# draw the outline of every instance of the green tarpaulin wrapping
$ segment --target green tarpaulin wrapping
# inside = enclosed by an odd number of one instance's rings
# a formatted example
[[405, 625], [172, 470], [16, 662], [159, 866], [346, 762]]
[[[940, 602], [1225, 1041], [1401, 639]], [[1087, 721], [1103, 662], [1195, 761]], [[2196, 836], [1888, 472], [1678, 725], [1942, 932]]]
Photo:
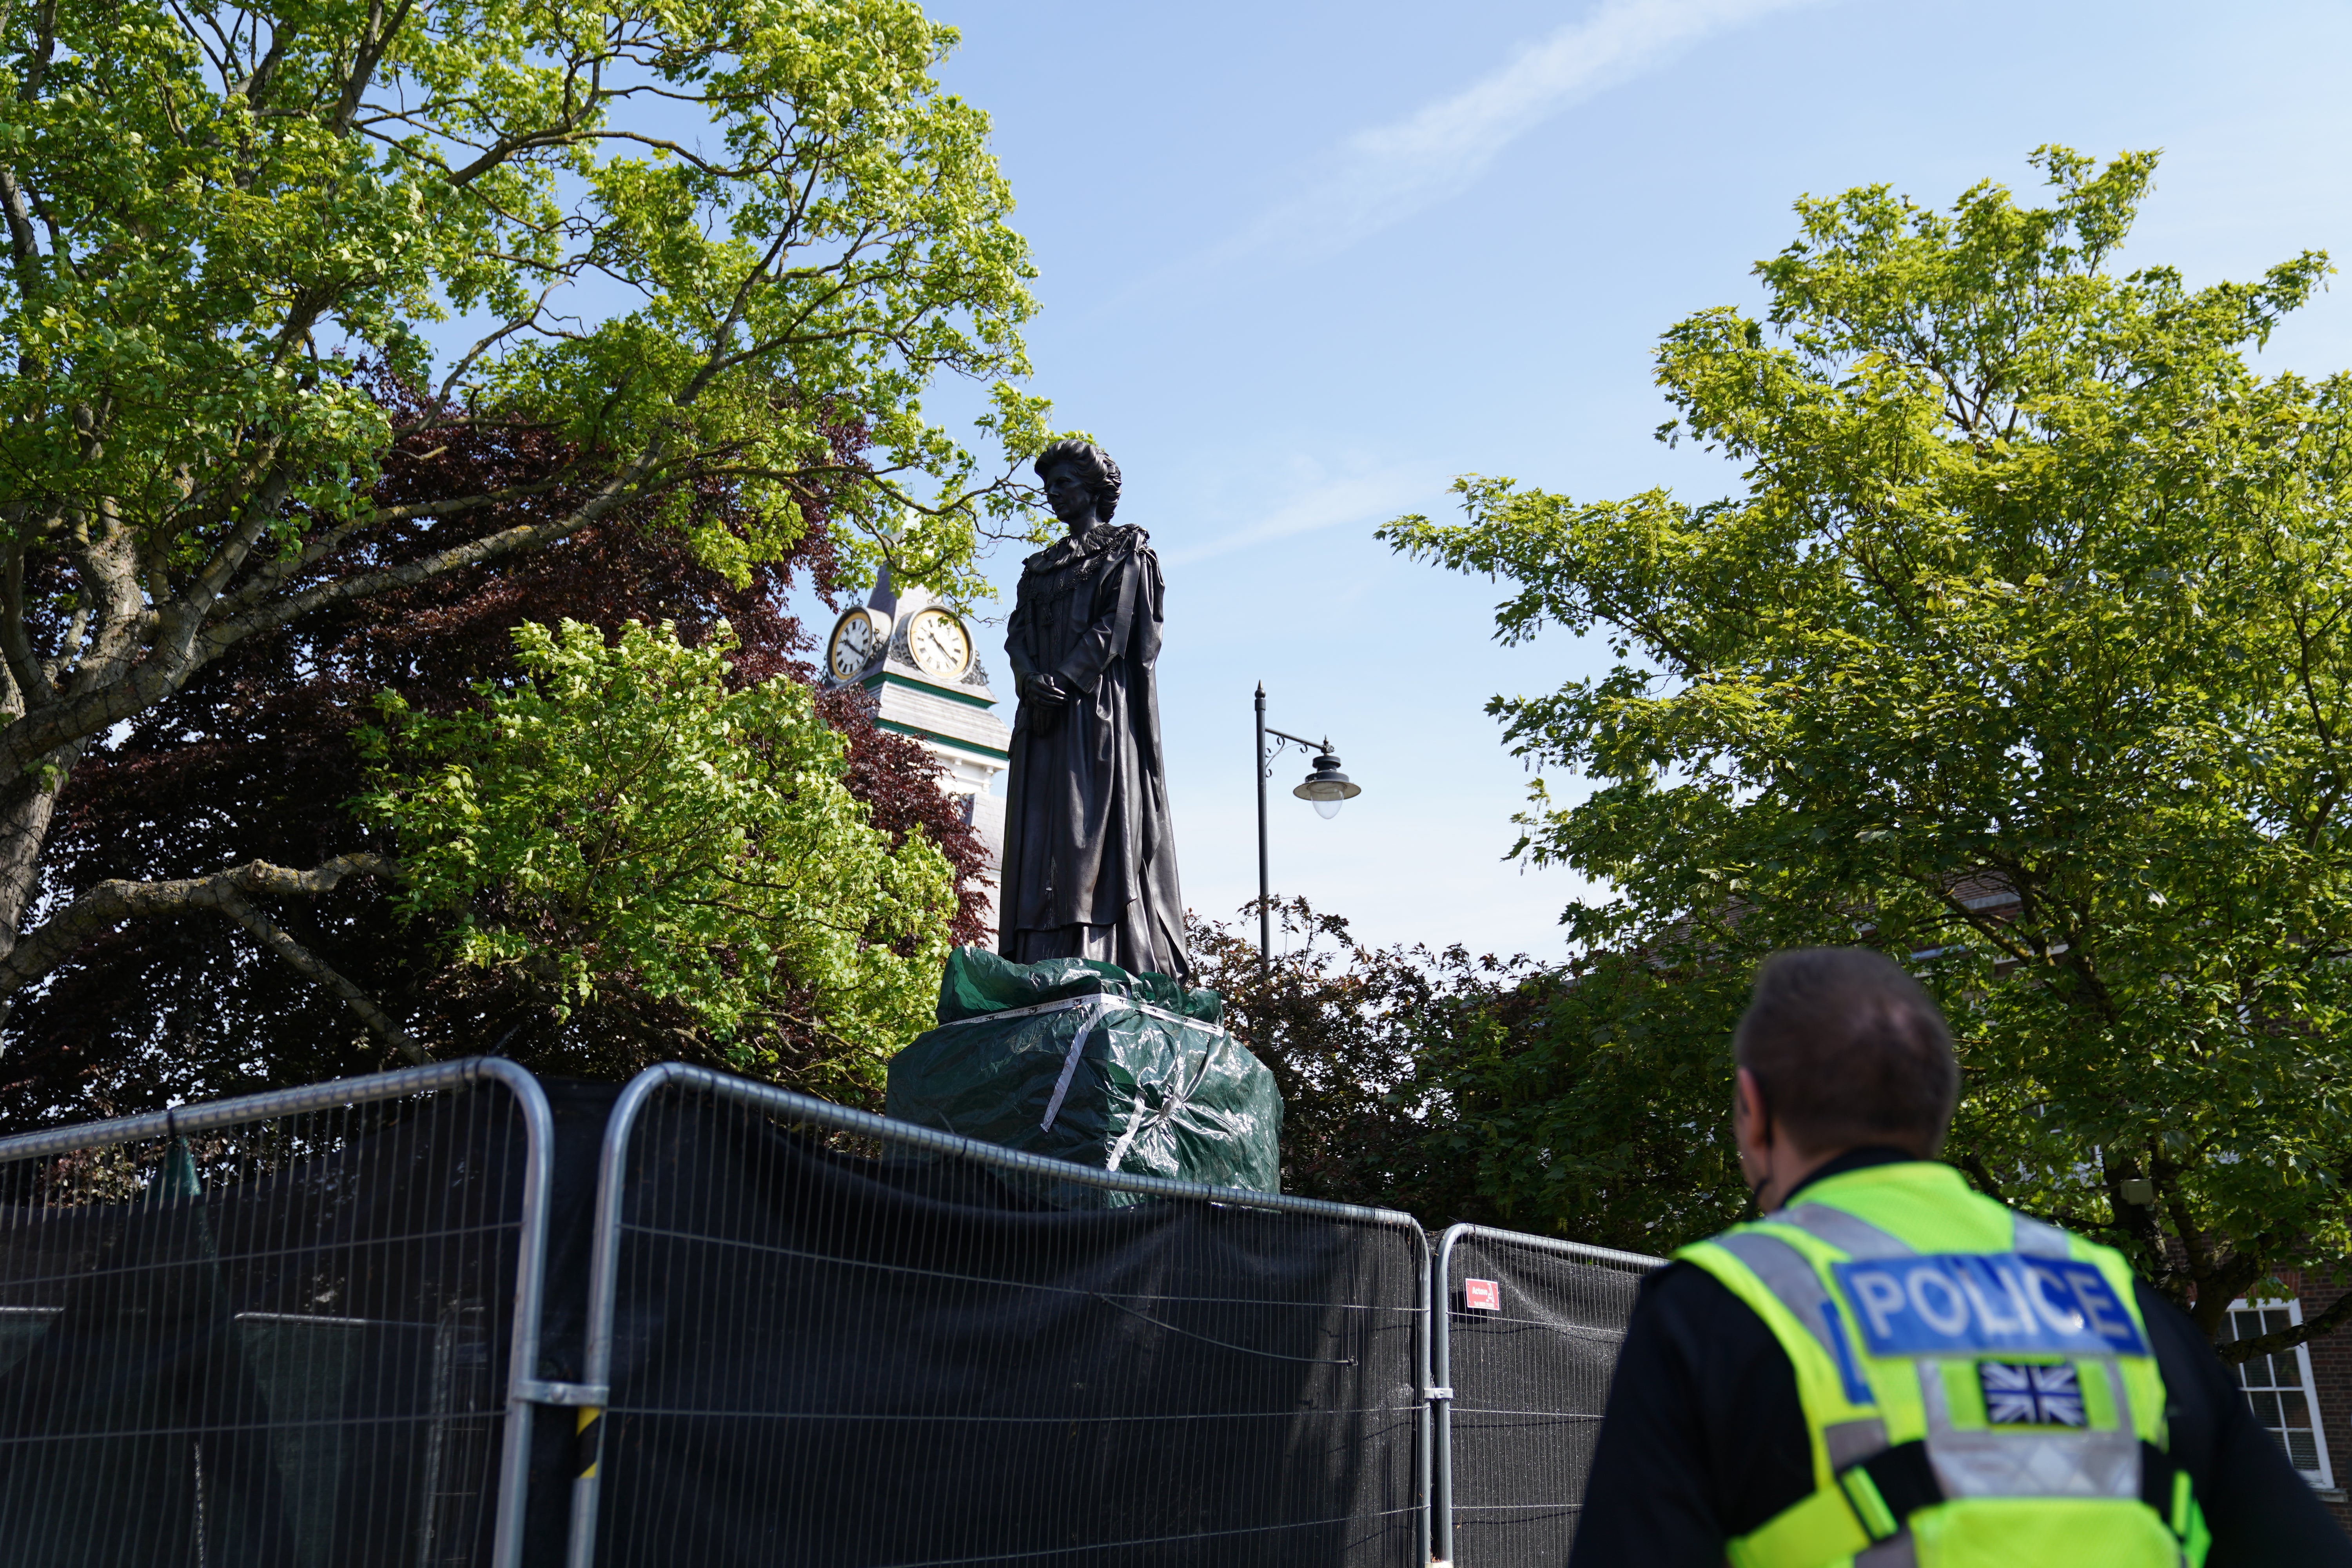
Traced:
[[[1108, 963], [1074, 958], [1020, 964], [979, 948], [954, 949], [941, 979], [937, 1027], [919, 1037], [888, 1065], [887, 1115], [1042, 1155], [1113, 1170], [1271, 1192], [1279, 1191], [1278, 1144], [1283, 1103], [1270, 1071], [1222, 1026], [1223, 998], [1212, 989], [1185, 989], [1166, 975], [1133, 974]], [[1118, 1196], [1074, 1187], [1067, 1195], [1095, 1203]]]

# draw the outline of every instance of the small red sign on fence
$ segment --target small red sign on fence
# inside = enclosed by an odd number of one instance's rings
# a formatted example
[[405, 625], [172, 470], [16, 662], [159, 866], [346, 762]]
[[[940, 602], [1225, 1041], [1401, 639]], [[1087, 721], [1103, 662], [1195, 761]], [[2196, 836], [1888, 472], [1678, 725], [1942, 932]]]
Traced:
[[1474, 1310], [1500, 1311], [1500, 1284], [1494, 1280], [1468, 1279], [1464, 1281], [1465, 1309]]

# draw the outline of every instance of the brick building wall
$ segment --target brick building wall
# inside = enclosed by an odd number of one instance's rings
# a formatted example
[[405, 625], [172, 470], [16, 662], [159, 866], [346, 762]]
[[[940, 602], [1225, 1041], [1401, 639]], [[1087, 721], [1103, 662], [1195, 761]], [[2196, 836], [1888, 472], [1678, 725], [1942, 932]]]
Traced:
[[[2308, 1342], [2312, 1376], [2319, 1426], [2337, 1483], [2335, 1489], [2318, 1493], [2340, 1524], [2352, 1531], [2352, 1504], [2347, 1504], [2344, 1482], [2352, 1477], [2352, 1327]], [[2327, 1279], [2290, 1276], [2283, 1281], [2294, 1287], [2305, 1321], [2310, 1321], [2347, 1292], [2347, 1285]]]

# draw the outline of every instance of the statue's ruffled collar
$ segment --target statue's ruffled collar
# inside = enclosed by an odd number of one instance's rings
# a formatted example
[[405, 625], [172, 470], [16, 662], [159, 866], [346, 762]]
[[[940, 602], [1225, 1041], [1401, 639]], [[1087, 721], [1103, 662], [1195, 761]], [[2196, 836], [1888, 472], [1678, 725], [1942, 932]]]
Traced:
[[1148, 534], [1140, 526], [1104, 524], [1090, 530], [1081, 536], [1067, 536], [1024, 560], [1024, 572], [1043, 573], [1058, 570], [1086, 558], [1119, 549], [1139, 547], [1148, 541]]

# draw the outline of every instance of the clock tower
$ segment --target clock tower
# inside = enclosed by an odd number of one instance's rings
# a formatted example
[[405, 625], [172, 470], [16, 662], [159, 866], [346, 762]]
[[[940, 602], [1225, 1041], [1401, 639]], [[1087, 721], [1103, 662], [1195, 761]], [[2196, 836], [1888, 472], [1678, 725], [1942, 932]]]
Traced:
[[1009, 765], [1010, 730], [993, 712], [995, 703], [970, 624], [920, 588], [895, 589], [887, 568], [866, 606], [850, 610], [836, 622], [823, 651], [827, 685], [859, 685], [876, 697], [877, 727], [918, 741], [945, 764], [940, 787], [961, 803], [964, 819], [977, 830], [988, 851], [982, 881], [989, 906], [990, 942], [994, 939], [994, 914], [1004, 826], [1004, 797], [991, 794], [991, 784]]

